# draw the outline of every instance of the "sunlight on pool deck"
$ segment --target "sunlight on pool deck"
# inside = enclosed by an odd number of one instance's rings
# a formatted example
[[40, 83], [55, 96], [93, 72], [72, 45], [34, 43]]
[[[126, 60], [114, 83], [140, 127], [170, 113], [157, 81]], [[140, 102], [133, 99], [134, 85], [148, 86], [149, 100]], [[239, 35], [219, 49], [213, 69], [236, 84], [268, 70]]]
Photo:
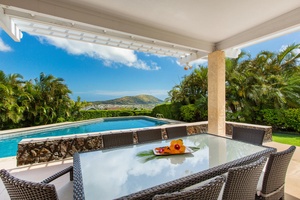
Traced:
[[[16, 166], [16, 157], [9, 157], [0, 159], [0, 169], [7, 169], [15, 176], [22, 179], [35, 182], [38, 182], [67, 167], [73, 164], [72, 158], [61, 161], [51, 162], [43, 164], [39, 164], [23, 166], [19, 167]], [[289, 166], [286, 179], [285, 192], [285, 200], [295, 200], [300, 199], [300, 147], [297, 147]], [[72, 193], [72, 182], [69, 181], [69, 173], [63, 176], [52, 182], [56, 187], [56, 189], [63, 193], [66, 198], [69, 197], [73, 200]], [[275, 148], [279, 151], [287, 149], [290, 145], [287, 145], [275, 142], [268, 142], [263, 144]], [[1, 180], [0, 183], [0, 200], [8, 200], [10, 199], [4, 186]]]

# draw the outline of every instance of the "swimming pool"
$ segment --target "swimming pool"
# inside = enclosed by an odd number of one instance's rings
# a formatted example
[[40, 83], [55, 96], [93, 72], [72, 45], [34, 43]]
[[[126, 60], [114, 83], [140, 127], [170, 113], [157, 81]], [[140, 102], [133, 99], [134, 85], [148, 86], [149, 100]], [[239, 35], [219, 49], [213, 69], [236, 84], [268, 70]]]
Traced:
[[78, 124], [71, 127], [61, 127], [58, 129], [53, 130], [53, 128], [46, 130], [33, 131], [27, 132], [22, 135], [14, 136], [8, 136], [5, 138], [0, 139], [0, 158], [11, 156], [16, 156], [18, 144], [22, 139], [29, 138], [40, 138], [45, 137], [60, 136], [76, 134], [83, 134], [95, 132], [99, 132], [113, 130], [121, 130], [135, 128], [141, 128], [157, 126], [169, 123], [167, 121], [161, 120], [145, 117], [140, 117], [138, 118], [109, 118], [101, 120], [96, 122], [85, 124]]

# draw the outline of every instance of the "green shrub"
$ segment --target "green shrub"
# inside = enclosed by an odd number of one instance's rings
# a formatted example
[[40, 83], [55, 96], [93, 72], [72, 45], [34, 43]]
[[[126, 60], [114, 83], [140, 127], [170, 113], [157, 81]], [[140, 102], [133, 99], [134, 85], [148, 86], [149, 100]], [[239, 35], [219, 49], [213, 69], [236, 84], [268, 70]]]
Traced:
[[65, 119], [63, 117], [59, 117], [57, 120], [57, 123], [64, 122], [65, 122]]
[[271, 125], [274, 129], [278, 129], [294, 131], [300, 132], [300, 109], [285, 109], [287, 110], [281, 109], [265, 109], [260, 111], [261, 114], [263, 118], [262, 124]]
[[151, 116], [151, 111], [149, 110], [138, 111], [136, 110], [127, 110], [121, 109], [123, 110], [96, 110], [80, 111], [80, 116], [79, 114], [77, 119], [76, 117], [76, 121], [81, 120], [85, 120], [99, 118], [111, 117], [130, 116], [135, 116], [140, 115]]
[[202, 121], [206, 121], [208, 116], [207, 109], [202, 109], [204, 108], [199, 105], [201, 104], [193, 104], [183, 105], [179, 103], [167, 103], [156, 106], [152, 111], [152, 116], [156, 118], [156, 114], [162, 114], [165, 118], [183, 121], [189, 122]]
[[300, 109], [286, 109], [288, 110], [284, 110], [284, 116], [285, 122], [284, 124], [286, 129], [289, 130], [297, 130], [295, 131], [300, 132]]
[[152, 116], [152, 110], [134, 110], [133, 112], [135, 116]]
[[[188, 104], [190, 105], [182, 105], [178, 103], [167, 103], [156, 106], [153, 110], [116, 110], [98, 110], [80, 111], [78, 115], [72, 117], [74, 121], [91, 119], [98, 118], [110, 117], [127, 116], [151, 116], [156, 117], [156, 114], [162, 114], [165, 118], [183, 121], [190, 122], [199, 121], [203, 121], [203, 116], [208, 115], [204, 110], [201, 117], [200, 112], [198, 105]], [[289, 109], [285, 110], [281, 109], [264, 109], [259, 112], [260, 119], [259, 119], [258, 123], [272, 126], [274, 130], [275, 129], [294, 131], [300, 132], [300, 109]], [[241, 111], [236, 113], [226, 113], [226, 120], [229, 121], [241, 122], [245, 121], [242, 116]], [[58, 118], [57, 122], [63, 122], [67, 120], [63, 118]]]
[[154, 117], [156, 117], [156, 114], [162, 114], [164, 117], [165, 118], [177, 120], [182, 120], [180, 110], [181, 104], [177, 103], [167, 103], [159, 105], [154, 108], [153, 109], [151, 115]]
[[195, 121], [196, 117], [197, 110], [194, 104], [191, 104], [187, 105], [181, 106], [180, 110], [181, 112], [181, 116], [183, 120], [183, 121], [187, 122], [191, 122]]
[[284, 110], [280, 109], [265, 109], [260, 111], [260, 114], [262, 117], [261, 123], [263, 124], [270, 125], [274, 128], [277, 129], [282, 129], [284, 126], [285, 121]]

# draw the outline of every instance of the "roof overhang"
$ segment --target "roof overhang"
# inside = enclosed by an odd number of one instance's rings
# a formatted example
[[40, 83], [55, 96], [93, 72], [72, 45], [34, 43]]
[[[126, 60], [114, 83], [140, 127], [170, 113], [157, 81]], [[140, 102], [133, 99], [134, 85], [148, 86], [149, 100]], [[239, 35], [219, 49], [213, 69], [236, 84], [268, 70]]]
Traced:
[[[201, 58], [205, 58], [210, 53], [216, 50], [224, 50], [227, 57], [237, 57], [241, 48], [294, 31], [299, 30], [300, 22], [300, 0], [290, 0], [289, 4], [281, 0], [254, 0], [250, 3], [246, 1], [234, 0], [224, 2], [216, 0], [189, 0], [185, 1], [179, 0], [170, 1], [166, 0], [157, 1], [145, 0], [117, 0], [113, 1], [107, 0], [98, 1], [94, 0], [84, 0], [80, 1], [68, 0], [0, 0], [0, 26], [16, 41], [21, 41], [23, 31], [34, 34], [65, 38], [86, 42], [163, 55], [177, 57], [182, 64]], [[269, 10], [262, 11], [269, 6]], [[258, 13], [250, 13], [256, 11]]]

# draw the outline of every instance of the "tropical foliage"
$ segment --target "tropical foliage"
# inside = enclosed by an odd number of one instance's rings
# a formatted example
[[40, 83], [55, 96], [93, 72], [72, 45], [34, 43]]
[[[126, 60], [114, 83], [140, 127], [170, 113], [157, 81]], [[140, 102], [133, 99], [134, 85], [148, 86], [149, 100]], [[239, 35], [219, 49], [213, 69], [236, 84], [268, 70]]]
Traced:
[[[293, 44], [278, 52], [261, 51], [254, 59], [249, 54], [242, 52], [237, 59], [226, 59], [226, 92], [227, 114], [227, 120], [254, 123], [263, 122], [261, 111], [265, 109], [279, 109], [300, 108], [300, 69], [298, 64], [300, 55], [299, 52], [300, 48], [300, 44]], [[179, 103], [183, 106], [193, 104], [197, 110], [187, 109], [181, 109], [186, 110], [187, 114], [193, 111], [193, 114], [200, 115], [194, 119], [205, 119], [207, 116], [207, 66], [200, 66], [196, 69], [189, 76], [185, 76], [182, 82], [174, 87], [169, 93], [169, 101], [173, 103]]]
[[63, 78], [57, 78], [51, 75], [40, 74], [40, 77], [34, 80], [24, 81], [23, 78], [20, 74], [11, 74], [7, 75], [2, 71], [0, 71], [0, 129], [6, 129], [38, 125], [42, 125], [51, 123], [62, 122], [67, 120], [71, 120], [78, 115], [81, 108], [87, 104], [86, 102], [81, 102], [79, 97], [76, 102], [70, 99], [69, 95], [71, 92], [65, 84]]
[[76, 120], [85, 120], [99, 118], [112, 117], [131, 116], [151, 116], [151, 110], [133, 110], [121, 109], [119, 110], [81, 110], [79, 114], [79, 116], [77, 116]]

